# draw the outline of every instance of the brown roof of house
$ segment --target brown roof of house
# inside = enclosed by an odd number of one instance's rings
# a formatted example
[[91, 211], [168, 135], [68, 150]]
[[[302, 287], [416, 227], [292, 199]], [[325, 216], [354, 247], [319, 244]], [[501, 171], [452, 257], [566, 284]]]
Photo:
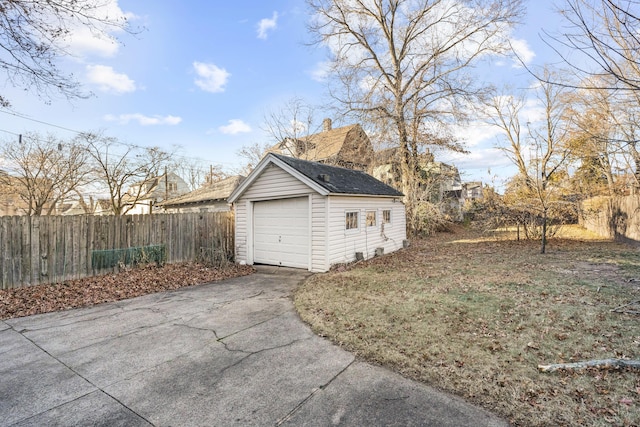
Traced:
[[[323, 161], [337, 155], [342, 148], [346, 140], [348, 133], [353, 129], [360, 126], [358, 124], [354, 124], [317, 133], [306, 137], [300, 138], [301, 146], [308, 148], [302, 153], [292, 153], [301, 158], [313, 161]], [[286, 141], [275, 145], [267, 151], [280, 153]]]
[[240, 175], [230, 177], [209, 185], [200, 188], [193, 191], [172, 199], [170, 199], [160, 204], [161, 206], [166, 207], [196, 203], [219, 201], [223, 201], [227, 199], [234, 189], [244, 181], [245, 177]]
[[354, 128], [359, 126], [358, 124], [354, 124], [318, 133], [308, 136], [306, 142], [310, 142], [311, 146], [307, 156], [309, 160], [313, 160], [318, 161], [327, 159], [338, 154], [342, 148], [346, 140], [348, 133]]

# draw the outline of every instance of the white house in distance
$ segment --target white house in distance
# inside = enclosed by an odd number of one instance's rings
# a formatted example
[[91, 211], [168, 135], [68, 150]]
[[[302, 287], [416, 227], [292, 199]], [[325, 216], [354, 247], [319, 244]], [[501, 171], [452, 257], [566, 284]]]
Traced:
[[208, 184], [200, 188], [172, 199], [163, 202], [159, 205], [168, 213], [203, 212], [227, 212], [231, 210], [231, 206], [227, 200], [231, 193], [244, 181], [245, 177], [237, 174], [214, 183]]
[[189, 192], [189, 186], [181, 177], [171, 171], [170, 173], [155, 177], [131, 186], [123, 199], [130, 206], [126, 213], [128, 215], [149, 214], [155, 212], [156, 205], [161, 202]]
[[404, 194], [363, 172], [269, 153], [261, 161], [242, 184], [228, 198], [234, 204], [236, 217], [235, 222], [236, 262], [251, 264], [265, 264], [308, 269], [313, 272], [326, 272], [335, 264], [351, 262], [360, 257], [367, 259], [378, 253], [388, 253], [402, 248], [406, 239], [405, 207], [401, 200]]

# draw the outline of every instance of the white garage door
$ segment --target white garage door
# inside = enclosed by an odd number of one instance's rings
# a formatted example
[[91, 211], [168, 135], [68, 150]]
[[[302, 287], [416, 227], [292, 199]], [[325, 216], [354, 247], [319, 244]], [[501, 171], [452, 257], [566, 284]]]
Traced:
[[308, 268], [309, 236], [309, 218], [308, 214], [309, 204], [307, 197], [255, 202], [253, 208], [253, 228], [254, 262], [264, 264], [303, 268]]

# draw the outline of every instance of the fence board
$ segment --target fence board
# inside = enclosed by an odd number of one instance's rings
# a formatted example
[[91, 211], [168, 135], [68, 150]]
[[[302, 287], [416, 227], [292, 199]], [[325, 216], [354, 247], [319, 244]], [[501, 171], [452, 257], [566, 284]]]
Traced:
[[580, 222], [585, 228], [602, 236], [634, 244], [640, 243], [640, 204], [640, 200], [637, 195], [630, 195], [628, 196], [622, 196], [608, 197], [600, 196], [585, 200], [581, 204], [581, 209]]
[[234, 219], [232, 213], [207, 212], [197, 213], [139, 215], [118, 217], [112, 216], [46, 216], [38, 217], [16, 216], [0, 217], [0, 271], [1, 289], [6, 289], [43, 283], [53, 283], [118, 270], [118, 266], [105, 269], [92, 265], [93, 253], [100, 250], [118, 253], [131, 253], [142, 248], [155, 248], [165, 246], [165, 262], [170, 263], [199, 260], [205, 254], [216, 253], [233, 260]]

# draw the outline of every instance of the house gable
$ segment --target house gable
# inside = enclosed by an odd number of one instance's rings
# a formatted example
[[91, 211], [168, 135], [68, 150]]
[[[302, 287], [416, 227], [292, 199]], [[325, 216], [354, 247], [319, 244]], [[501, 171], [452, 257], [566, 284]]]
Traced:
[[369, 138], [364, 131], [359, 125], [355, 125], [349, 130], [339, 151], [336, 157], [336, 165], [349, 168], [370, 171], [374, 157], [374, 151]]
[[374, 151], [371, 143], [367, 135], [359, 124], [350, 125], [332, 129], [330, 119], [325, 119], [324, 128], [321, 132], [297, 139], [287, 138], [269, 149], [268, 152], [297, 158], [312, 161], [366, 171], [370, 170], [374, 157]]

